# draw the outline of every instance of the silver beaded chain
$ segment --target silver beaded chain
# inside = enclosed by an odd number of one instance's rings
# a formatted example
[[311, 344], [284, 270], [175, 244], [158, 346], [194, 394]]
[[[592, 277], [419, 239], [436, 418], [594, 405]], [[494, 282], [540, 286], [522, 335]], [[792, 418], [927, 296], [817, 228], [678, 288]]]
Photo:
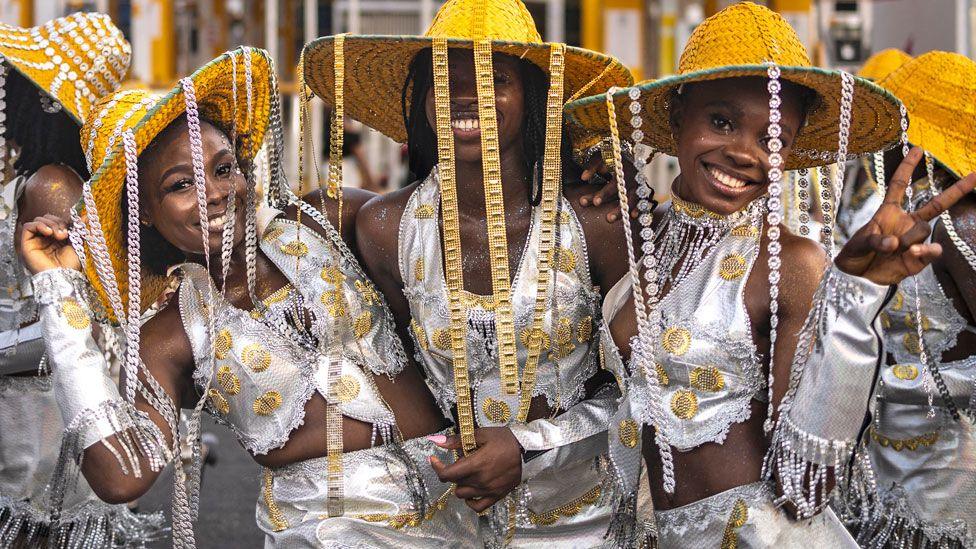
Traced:
[[[854, 92], [854, 77], [846, 71], [841, 71], [841, 99], [837, 159], [837, 167], [834, 171], [834, 178], [832, 182], [831, 189], [838, 202], [843, 195], [843, 188], [844, 184], [850, 133]], [[837, 213], [836, 208], [831, 219], [824, 219], [825, 226], [829, 225], [830, 229], [828, 233], [830, 237], [827, 246], [829, 257], [833, 257], [835, 252], [834, 233]]]
[[875, 152], [873, 155], [874, 178], [878, 188], [881, 197], [884, 198], [886, 191], [886, 179], [884, 167], [884, 152]]
[[810, 213], [812, 206], [812, 196], [810, 191], [809, 170], [806, 168], [801, 168], [795, 174], [798, 190], [797, 194], [798, 198], [798, 208], [799, 234], [805, 237], [810, 234], [810, 222], [811, 220]]
[[[661, 312], [657, 306], [657, 267], [654, 253], [653, 216], [650, 203], [651, 189], [640, 164], [637, 174], [638, 209], [642, 235], [649, 234], [650, 238], [643, 238], [642, 247], [646, 286], [642, 288], [639, 266], [635, 257], [629, 207], [613, 98], [615, 88], [608, 91], [606, 98], [609, 118], [612, 125], [611, 142], [613, 149], [615, 175], [627, 245], [629, 269], [638, 327], [637, 337], [632, 338], [632, 363], [637, 364], [650, 392], [649, 417], [640, 419], [654, 427], [655, 440], [662, 463], [663, 487], [667, 493], [675, 493], [675, 479], [673, 459], [670, 442], [664, 428], [663, 413], [661, 409], [662, 396], [656, 369], [654, 346], [660, 335]], [[641, 89], [634, 87], [629, 89], [631, 136], [636, 147], [643, 139], [640, 96]]]
[[141, 290], [141, 258], [139, 204], [138, 161], [135, 137], [131, 130], [126, 130], [122, 136], [126, 170], [125, 174], [126, 182], [125, 189], [128, 209], [127, 230], [128, 296], [128, 315], [124, 325], [126, 341], [124, 367], [126, 375], [125, 393], [127, 402], [134, 405], [137, 382], [137, 373], [139, 368], [141, 324], [140, 320]]
[[765, 433], [769, 434], [774, 426], [773, 418], [774, 404], [773, 396], [775, 347], [777, 343], [780, 270], [781, 264], [780, 254], [781, 250], [780, 237], [783, 207], [781, 202], [784, 159], [781, 153], [782, 147], [780, 122], [781, 118], [781, 85], [780, 80], [781, 70], [775, 63], [771, 63], [767, 69], [768, 82], [767, 87], [770, 94], [769, 109], [768, 147], [770, 151], [769, 160], [770, 168], [768, 174], [769, 183], [767, 204], [768, 210], [766, 220], [768, 224], [767, 235], [769, 241], [767, 246], [768, 258], [770, 293], [770, 341], [768, 375], [768, 411], [764, 426]]

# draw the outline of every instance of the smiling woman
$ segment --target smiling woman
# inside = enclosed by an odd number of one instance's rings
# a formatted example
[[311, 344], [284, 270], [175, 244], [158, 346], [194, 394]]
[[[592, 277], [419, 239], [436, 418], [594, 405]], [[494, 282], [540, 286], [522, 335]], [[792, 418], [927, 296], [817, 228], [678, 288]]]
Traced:
[[[570, 103], [566, 113], [581, 132], [609, 132], [616, 160], [621, 151], [617, 112], [630, 112], [627, 137], [676, 156], [681, 172], [672, 185], [674, 200], [651, 213], [649, 181], [636, 177], [640, 229], [628, 237], [629, 276], [620, 280], [604, 300], [604, 355], [627, 393], [609, 428], [609, 453], [620, 489], [632, 499], [617, 509], [618, 544], [631, 546], [639, 533], [632, 529], [641, 453], [647, 465], [660, 547], [716, 546], [729, 547], [858, 547], [827, 503], [836, 484], [871, 491], [869, 464], [858, 449], [880, 352], [880, 326], [875, 322], [892, 284], [917, 273], [942, 253], [939, 244], [926, 243], [928, 222], [976, 186], [976, 175], [963, 180], [911, 214], [901, 207], [912, 172], [922, 155], [914, 149], [895, 172], [882, 205], [833, 260], [816, 242], [791, 234], [783, 224], [784, 171], [873, 152], [893, 143], [898, 138], [899, 102], [881, 88], [847, 74], [814, 69], [790, 24], [767, 8], [743, 1], [720, 12], [697, 27], [681, 58], [678, 75]], [[627, 198], [618, 162], [621, 212], [627, 212]]]

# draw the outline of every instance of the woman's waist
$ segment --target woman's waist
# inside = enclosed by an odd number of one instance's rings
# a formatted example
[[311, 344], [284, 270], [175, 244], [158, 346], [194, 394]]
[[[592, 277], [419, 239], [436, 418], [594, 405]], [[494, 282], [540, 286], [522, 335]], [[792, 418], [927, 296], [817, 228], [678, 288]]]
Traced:
[[761, 481], [763, 461], [770, 444], [763, 434], [763, 421], [766, 416], [761, 403], [753, 401], [751, 418], [744, 422], [732, 425], [723, 443], [706, 442], [687, 451], [677, 451], [672, 447], [672, 455], [677, 488], [674, 494], [668, 494], [664, 491], [659, 450], [655, 443], [652, 428], [646, 426], [643, 433], [643, 455], [648, 467], [648, 479], [655, 510], [665, 510], [687, 505], [737, 487]]

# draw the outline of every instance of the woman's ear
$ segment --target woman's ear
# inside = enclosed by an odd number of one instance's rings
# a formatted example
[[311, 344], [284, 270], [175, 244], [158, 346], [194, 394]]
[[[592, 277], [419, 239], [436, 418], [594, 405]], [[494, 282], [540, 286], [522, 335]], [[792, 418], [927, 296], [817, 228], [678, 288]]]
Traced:
[[680, 121], [683, 115], [684, 107], [681, 97], [678, 93], [672, 93], [669, 103], [669, 124], [672, 137], [673, 139], [680, 129]]

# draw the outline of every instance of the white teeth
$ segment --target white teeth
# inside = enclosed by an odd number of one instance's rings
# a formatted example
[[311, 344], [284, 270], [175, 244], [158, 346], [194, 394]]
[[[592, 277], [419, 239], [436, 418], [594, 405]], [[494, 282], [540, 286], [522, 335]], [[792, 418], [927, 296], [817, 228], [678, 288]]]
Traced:
[[451, 125], [453, 129], [457, 129], [463, 131], [470, 131], [480, 129], [480, 121], [477, 119], [457, 119], [452, 121]]
[[746, 182], [742, 180], [729, 175], [714, 168], [710, 168], [710, 173], [720, 182], [728, 187], [739, 188], [746, 186]]
[[209, 227], [213, 228], [214, 227], [222, 227], [226, 220], [226, 215], [220, 215], [220, 216], [210, 219], [208, 222]]

